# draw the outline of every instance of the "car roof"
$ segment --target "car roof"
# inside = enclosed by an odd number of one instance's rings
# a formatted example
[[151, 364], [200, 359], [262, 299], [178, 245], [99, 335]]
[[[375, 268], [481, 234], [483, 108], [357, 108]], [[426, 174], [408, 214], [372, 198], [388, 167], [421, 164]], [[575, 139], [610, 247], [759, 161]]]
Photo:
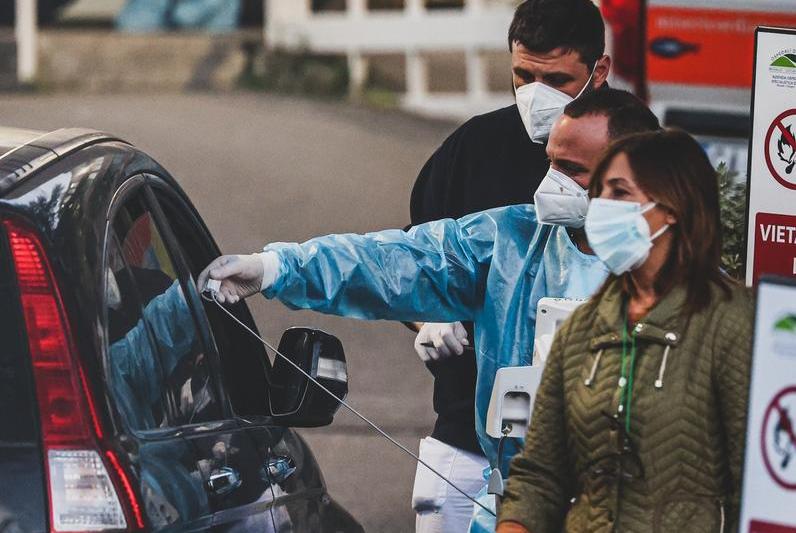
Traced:
[[0, 126], [0, 158], [9, 152], [21, 146], [31, 142], [47, 133], [44, 131], [4, 127]]
[[125, 142], [112, 135], [91, 129], [79, 128], [66, 128], [47, 132], [14, 128], [6, 128], [0, 127], [0, 198], [22, 180], [44, 166], [68, 154], [85, 146], [99, 142], [118, 141]]

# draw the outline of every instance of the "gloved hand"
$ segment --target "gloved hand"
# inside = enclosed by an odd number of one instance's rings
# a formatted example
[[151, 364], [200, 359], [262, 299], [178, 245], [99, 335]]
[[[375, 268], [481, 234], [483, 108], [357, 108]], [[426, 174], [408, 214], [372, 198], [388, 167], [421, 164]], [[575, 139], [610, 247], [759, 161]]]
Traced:
[[[464, 346], [469, 345], [469, 341], [467, 337], [467, 332], [461, 322], [456, 322], [452, 323], [427, 323], [422, 326], [414, 342], [414, 347], [418, 355], [423, 361], [444, 359], [453, 355], [453, 354], [460, 355], [464, 352]], [[424, 343], [432, 343], [434, 347], [423, 346]]]
[[226, 255], [218, 257], [207, 266], [200, 275], [197, 281], [199, 291], [203, 291], [209, 278], [222, 282], [216, 297], [220, 303], [233, 303], [264, 290], [274, 282], [279, 272], [279, 259], [273, 251], [248, 255]]

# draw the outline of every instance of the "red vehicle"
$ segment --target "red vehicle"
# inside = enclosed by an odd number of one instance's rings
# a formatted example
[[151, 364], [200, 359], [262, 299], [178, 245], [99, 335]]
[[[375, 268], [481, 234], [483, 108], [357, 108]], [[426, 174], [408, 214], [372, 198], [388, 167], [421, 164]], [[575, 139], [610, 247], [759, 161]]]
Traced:
[[796, 0], [601, 0], [600, 5], [608, 26], [608, 42], [614, 62], [612, 83], [616, 86], [628, 88], [646, 99], [665, 125], [681, 127], [698, 136], [714, 163], [724, 161], [733, 169], [745, 176], [750, 123], [749, 118], [754, 50], [754, 31], [757, 26], [796, 27]]

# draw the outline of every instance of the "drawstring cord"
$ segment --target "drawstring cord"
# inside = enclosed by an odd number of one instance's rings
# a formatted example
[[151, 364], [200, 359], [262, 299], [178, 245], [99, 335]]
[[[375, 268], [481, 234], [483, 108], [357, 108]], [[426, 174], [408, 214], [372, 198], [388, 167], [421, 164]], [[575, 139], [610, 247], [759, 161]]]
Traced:
[[655, 387], [660, 390], [663, 386], [663, 379], [666, 368], [667, 360], [671, 349], [671, 345], [667, 344], [664, 351], [661, 363], [659, 370], [658, 376], [655, 382]]
[[[655, 389], [662, 389], [664, 384], [663, 380], [665, 373], [668, 359], [672, 346], [668, 343], [665, 347], [657, 377], [654, 383]], [[604, 349], [600, 349], [596, 355], [588, 377], [584, 381], [585, 387], [592, 387], [603, 355]], [[633, 375], [632, 368], [635, 362], [635, 335], [631, 335], [632, 343], [631, 370], [630, 374], [627, 379], [628, 385], [631, 391], [632, 396], [632, 387]], [[623, 331], [623, 336], [622, 377], [625, 377], [626, 368], [625, 364], [626, 350], [624, 345], [626, 332]], [[629, 404], [627, 408], [629, 412]]]
[[584, 382], [585, 386], [590, 387], [594, 381], [604, 350], [605, 349], [600, 349], [596, 356], [593, 364], [588, 378]]

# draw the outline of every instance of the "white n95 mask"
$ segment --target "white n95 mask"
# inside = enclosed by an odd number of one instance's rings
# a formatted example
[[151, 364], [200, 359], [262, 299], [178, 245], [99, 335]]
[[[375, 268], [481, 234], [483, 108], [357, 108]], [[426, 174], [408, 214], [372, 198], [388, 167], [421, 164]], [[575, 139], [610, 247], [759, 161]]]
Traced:
[[588, 192], [571, 178], [563, 173], [550, 167], [534, 195], [534, 201], [538, 222], [546, 224], [557, 224], [581, 229], [584, 225], [589, 204]]
[[522, 121], [528, 134], [533, 142], [540, 144], [545, 142], [548, 138], [553, 124], [563, 112], [564, 107], [574, 99], [568, 95], [539, 82], [533, 82], [515, 89], [515, 95], [516, 101]]
[[588, 80], [579, 93], [573, 98], [565, 93], [540, 82], [532, 82], [515, 89], [515, 98], [522, 121], [529, 136], [534, 143], [541, 144], [547, 141], [553, 124], [562, 114], [565, 106], [583, 94], [587, 87], [591, 86], [594, 70], [592, 70]]
[[609, 269], [613, 274], [618, 275], [637, 268], [643, 264], [649, 256], [653, 241], [668, 229], [669, 225], [664, 225], [654, 235], [650, 235], [650, 227], [643, 214], [655, 206], [654, 201], [644, 205], [636, 202], [596, 198], [591, 200], [585, 223], [585, 229], [589, 245], [598, 257]]

